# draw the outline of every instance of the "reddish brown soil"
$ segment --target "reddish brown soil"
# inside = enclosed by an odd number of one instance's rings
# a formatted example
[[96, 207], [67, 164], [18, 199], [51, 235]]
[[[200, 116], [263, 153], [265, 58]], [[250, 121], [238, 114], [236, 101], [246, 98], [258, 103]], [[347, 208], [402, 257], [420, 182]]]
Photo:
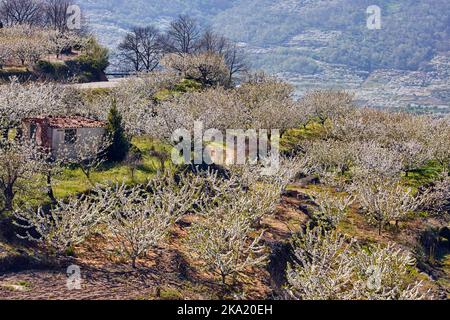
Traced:
[[[230, 293], [225, 296], [216, 276], [199, 272], [198, 261], [194, 261], [186, 254], [187, 250], [183, 243], [187, 229], [196, 217], [188, 216], [173, 229], [170, 243], [167, 248], [149, 253], [147, 257], [138, 261], [138, 270], [133, 270], [127, 261], [123, 261], [117, 254], [113, 244], [109, 244], [100, 236], [93, 237], [86, 245], [76, 249], [77, 257], [63, 263], [61, 268], [54, 270], [33, 270], [0, 274], [0, 299], [31, 299], [35, 300], [46, 299], [101, 299], [201, 299], [234, 298]], [[284, 198], [282, 204], [276, 214], [263, 220], [261, 227], [265, 230], [264, 240], [269, 247], [288, 241], [296, 230], [309, 220], [303, 206], [308, 202], [299, 187]], [[357, 238], [363, 242], [382, 242], [394, 241], [408, 247], [416, 241], [417, 234], [423, 230], [425, 225], [420, 218], [401, 227], [403, 232], [385, 232], [380, 237], [375, 229], [367, 224], [363, 217], [356, 213], [352, 213], [342, 231]], [[242, 285], [236, 291], [246, 293], [238, 297], [248, 299], [270, 299], [275, 289], [268, 268], [248, 270], [241, 281]], [[82, 277], [82, 290], [67, 290], [66, 267], [73, 264], [80, 266]]]

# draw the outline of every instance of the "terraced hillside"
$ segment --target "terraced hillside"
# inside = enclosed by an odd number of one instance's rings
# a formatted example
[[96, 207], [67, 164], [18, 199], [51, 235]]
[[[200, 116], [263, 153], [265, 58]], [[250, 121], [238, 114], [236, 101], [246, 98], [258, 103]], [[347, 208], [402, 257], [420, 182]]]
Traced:
[[177, 0], [169, 3], [151, 0], [109, 1], [79, 0], [93, 29], [105, 43], [114, 49], [120, 39], [132, 26], [153, 24], [163, 28], [179, 14], [190, 14], [203, 26], [211, 26], [242, 45], [247, 50], [251, 67], [277, 74], [295, 84], [300, 95], [314, 87], [356, 89], [360, 92], [357, 96], [363, 103], [378, 107], [406, 107], [416, 110], [425, 107], [432, 111], [447, 112], [450, 104], [449, 81], [449, 20], [450, 4], [443, 0], [434, 0], [423, 2], [412, 0], [403, 1], [387, 0], [376, 1], [382, 12], [382, 30], [367, 30], [366, 8], [374, 2], [367, 0], [334, 0], [330, 1], [294, 0], [240, 0], [224, 1], [220, 0], [192, 1]]

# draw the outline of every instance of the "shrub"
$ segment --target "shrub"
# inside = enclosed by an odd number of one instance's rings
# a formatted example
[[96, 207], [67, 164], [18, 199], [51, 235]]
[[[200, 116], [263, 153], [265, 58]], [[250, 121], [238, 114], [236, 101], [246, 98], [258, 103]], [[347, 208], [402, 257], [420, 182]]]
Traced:
[[64, 63], [52, 63], [48, 61], [40, 60], [34, 67], [34, 72], [39, 76], [44, 77], [48, 79], [55, 80], [66, 80], [73, 74], [69, 67]]
[[35, 66], [35, 70], [46, 74], [54, 74], [55, 70], [55, 68], [53, 64], [51, 62], [47, 61], [39, 60]]
[[108, 50], [100, 45], [95, 39], [96, 38], [91, 38], [87, 43], [82, 54], [76, 59], [82, 71], [92, 71], [103, 72], [109, 65], [109, 54]]
[[107, 159], [110, 161], [116, 162], [124, 160], [130, 148], [130, 143], [129, 139], [126, 135], [123, 126], [122, 117], [119, 112], [117, 108], [117, 104], [114, 99], [108, 117], [107, 133], [111, 141], [111, 145], [109, 147], [106, 152]]
[[129, 167], [130, 167], [132, 179], [134, 180], [134, 175], [136, 170], [142, 163], [143, 158], [143, 154], [141, 150], [137, 147], [133, 145], [131, 145], [131, 146], [126, 157], [126, 162]]

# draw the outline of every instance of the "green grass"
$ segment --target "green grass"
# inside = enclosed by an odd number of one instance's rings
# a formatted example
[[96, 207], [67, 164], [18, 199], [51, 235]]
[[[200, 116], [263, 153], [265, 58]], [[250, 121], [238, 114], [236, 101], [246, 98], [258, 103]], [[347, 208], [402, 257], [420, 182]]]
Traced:
[[442, 269], [445, 274], [445, 276], [444, 276], [438, 280], [437, 280], [439, 284], [447, 290], [447, 299], [450, 299], [450, 254], [447, 254], [447, 255], [443, 257], [441, 261], [442, 267]]
[[160, 299], [163, 300], [183, 300], [183, 293], [178, 290], [174, 288], [162, 288], [160, 292]]
[[106, 97], [111, 95], [112, 91], [110, 88], [93, 88], [91, 89], [85, 89], [80, 91], [83, 100], [89, 103], [92, 103], [101, 98]]
[[4, 68], [0, 69], [0, 74], [5, 73], [19, 73], [17, 74], [23, 73], [27, 73], [28, 71], [26, 67], [2, 67]]
[[25, 67], [5, 67], [1, 69], [0, 70], [0, 79], [4, 82], [9, 82], [9, 78], [12, 77], [24, 78], [32, 76], [32, 73]]
[[292, 150], [296, 148], [302, 140], [303, 141], [313, 139], [319, 136], [323, 133], [323, 126], [316, 122], [312, 122], [304, 127], [300, 128], [293, 129], [286, 131], [281, 139], [280, 143], [280, 147], [282, 152], [287, 152]]
[[[53, 179], [53, 185], [54, 193], [57, 199], [62, 199], [89, 191], [95, 184], [113, 184], [117, 183], [134, 184], [145, 183], [155, 175], [160, 167], [160, 163], [157, 158], [148, 154], [152, 150], [160, 151], [162, 150], [169, 151], [171, 147], [147, 137], [136, 137], [132, 139], [132, 144], [139, 148], [144, 154], [142, 163], [135, 172], [133, 181], [130, 167], [123, 163], [108, 165], [104, 165], [91, 173], [91, 183], [79, 168], [65, 168], [61, 174]], [[18, 196], [17, 203], [26, 203], [33, 206], [45, 205], [50, 201], [45, 193], [45, 185], [43, 176], [37, 176], [32, 181], [28, 181], [26, 191]], [[170, 168], [172, 164], [168, 160], [165, 164], [166, 168]]]
[[197, 92], [201, 90], [201, 84], [194, 80], [185, 79], [180, 82], [181, 83], [176, 84], [174, 88], [172, 89], [163, 89], [156, 93], [154, 97], [156, 101], [164, 101], [170, 99], [170, 98], [179, 96], [184, 93], [186, 93]]
[[434, 181], [439, 175], [443, 170], [442, 166], [441, 166], [435, 162], [430, 162], [430, 163], [417, 170], [414, 170], [403, 177], [405, 184], [410, 187], [417, 188], [421, 186], [426, 185]]

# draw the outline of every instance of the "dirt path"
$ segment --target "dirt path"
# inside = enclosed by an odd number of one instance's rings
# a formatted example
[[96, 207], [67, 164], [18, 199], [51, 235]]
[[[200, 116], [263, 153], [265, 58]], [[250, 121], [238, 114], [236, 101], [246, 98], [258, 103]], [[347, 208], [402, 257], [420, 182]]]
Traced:
[[120, 85], [121, 82], [129, 78], [117, 78], [119, 79], [114, 79], [107, 81], [96, 82], [77, 84], [70, 84], [69, 86], [73, 87], [73, 88], [82, 90], [93, 89], [108, 89], [115, 88]]

